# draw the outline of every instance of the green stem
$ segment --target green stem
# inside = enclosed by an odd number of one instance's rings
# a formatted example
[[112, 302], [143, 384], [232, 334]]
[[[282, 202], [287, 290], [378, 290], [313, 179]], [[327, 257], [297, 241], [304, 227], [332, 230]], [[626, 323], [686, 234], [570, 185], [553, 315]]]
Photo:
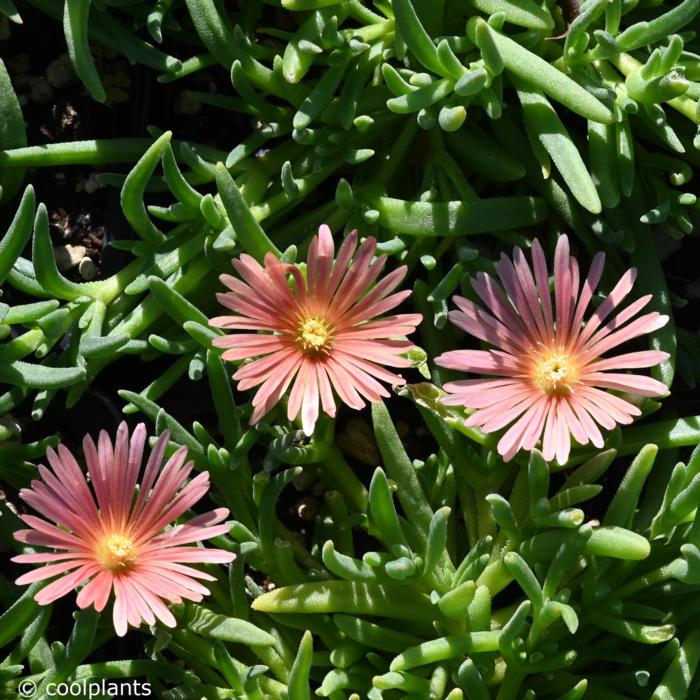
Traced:
[[[36, 167], [78, 165], [105, 165], [117, 163], [132, 163], [140, 159], [145, 151], [154, 143], [151, 138], [116, 138], [112, 139], [98, 139], [31, 146], [0, 151], [0, 167]], [[197, 144], [191, 144], [199, 154], [215, 160], [225, 159], [226, 153], [217, 149]]]
[[[700, 116], [697, 109], [697, 101], [683, 95], [666, 101], [665, 102], [696, 124], [700, 124]], [[609, 59], [612, 64], [626, 76], [640, 69], [644, 65], [628, 53], [623, 53]]]
[[368, 494], [366, 489], [347, 463], [339, 449], [333, 444], [321, 463], [324, 473], [324, 480], [337, 487], [349, 504], [358, 512], [362, 513], [366, 512], [368, 503]]

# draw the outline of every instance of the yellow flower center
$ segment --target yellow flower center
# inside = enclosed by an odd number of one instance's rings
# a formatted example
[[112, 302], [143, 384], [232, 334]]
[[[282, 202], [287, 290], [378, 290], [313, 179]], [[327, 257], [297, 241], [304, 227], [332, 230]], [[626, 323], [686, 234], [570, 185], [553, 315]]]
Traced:
[[546, 394], [551, 396], [568, 394], [578, 379], [578, 367], [569, 354], [551, 351], [542, 356], [535, 364], [533, 374], [534, 383]]
[[297, 344], [305, 353], [314, 355], [329, 352], [332, 345], [332, 329], [329, 323], [325, 319], [317, 317], [309, 317], [300, 324], [296, 340]]
[[97, 557], [101, 565], [106, 569], [113, 571], [122, 571], [128, 568], [134, 563], [136, 556], [136, 546], [133, 540], [128, 536], [120, 534], [112, 534], [103, 538], [98, 547]]

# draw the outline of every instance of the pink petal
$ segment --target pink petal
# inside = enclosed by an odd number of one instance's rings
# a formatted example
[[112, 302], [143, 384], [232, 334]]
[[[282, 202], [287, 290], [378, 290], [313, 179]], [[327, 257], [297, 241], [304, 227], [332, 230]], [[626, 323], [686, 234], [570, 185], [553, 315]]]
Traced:
[[610, 293], [593, 314], [586, 324], [577, 341], [577, 347], [581, 347], [607, 317], [615, 307], [619, 305], [632, 289], [637, 274], [636, 269], [631, 268], [624, 274]]
[[600, 281], [604, 267], [605, 255], [603, 252], [598, 252], [594, 257], [592, 261], [590, 270], [582, 288], [581, 292], [572, 322], [569, 349], [571, 349], [576, 342], [581, 329], [581, 324], [584, 318], [585, 312]]
[[471, 282], [473, 288], [496, 319], [506, 326], [514, 337], [528, 337], [529, 333], [522, 321], [517, 315], [510, 301], [492, 277], [480, 271]]
[[99, 573], [86, 584], [79, 592], [77, 596], [76, 602], [79, 608], [83, 609], [92, 604], [97, 612], [103, 610], [109, 598], [111, 592], [113, 576], [111, 572], [104, 570]]
[[550, 341], [553, 337], [554, 324], [549, 287], [549, 276], [545, 256], [539, 241], [536, 238], [533, 242], [531, 251], [534, 271], [537, 289], [541, 304], [546, 330], [547, 328]]
[[22, 575], [15, 581], [16, 585], [24, 585], [38, 581], [44, 580], [72, 570], [84, 565], [94, 560], [85, 557], [84, 557], [85, 558], [75, 558], [69, 561], [44, 566], [33, 570]]
[[336, 406], [329, 378], [325, 368], [320, 362], [316, 364], [317, 379], [322, 408], [324, 412], [332, 418], [334, 418], [336, 414]]
[[496, 265], [497, 272], [525, 325], [529, 332], [527, 338], [530, 342], [534, 342], [538, 339], [543, 340], [547, 339], [547, 334], [533, 277], [520, 248], [514, 248], [514, 264], [504, 253]]
[[642, 335], [651, 333], [663, 327], [669, 320], [669, 316], [661, 315], [657, 312], [652, 312], [638, 318], [619, 330], [611, 333], [595, 344], [587, 345], [581, 355], [581, 360], [586, 361], [600, 356], [614, 347]]
[[457, 350], [443, 353], [435, 359], [435, 363], [442, 367], [475, 373], [482, 373], [505, 377], [511, 377], [517, 375], [521, 370], [520, 362], [513, 356], [499, 351], [465, 350]]
[[214, 347], [226, 349], [221, 358], [227, 361], [235, 361], [243, 359], [248, 359], [257, 356], [265, 355], [282, 350], [288, 347], [288, 342], [279, 336], [265, 335], [247, 335], [240, 334], [219, 337], [214, 339], [212, 343]]
[[579, 421], [583, 430], [585, 431], [592, 444], [599, 449], [604, 446], [604, 440], [600, 431], [590, 415], [575, 397], [570, 397], [569, 401], [569, 405]]
[[650, 377], [629, 374], [593, 372], [594, 373], [587, 373], [582, 379], [586, 384], [616, 390], [623, 391], [649, 397], [664, 396], [670, 392], [665, 384]]
[[594, 361], [586, 366], [585, 372], [599, 372], [612, 369], [631, 369], [655, 366], [669, 358], [669, 354], [665, 352], [652, 350], [648, 351], [640, 351], [620, 355], [606, 359]]
[[[128, 618], [129, 616], [128, 603], [127, 599], [123, 596], [116, 595], [113, 607], [113, 623], [117, 636], [121, 637], [125, 636], [128, 628]], [[118, 577], [114, 578], [115, 589], [116, 591]]]
[[130, 583], [136, 588], [143, 599], [153, 612], [158, 619], [165, 625], [172, 628], [177, 625], [176, 620], [168, 608], [164, 604], [159, 597], [141, 584], [135, 576]]
[[60, 578], [50, 583], [38, 592], [34, 598], [41, 605], [46, 605], [55, 601], [71, 591], [84, 581], [100, 571], [100, 566], [93, 563], [88, 563], [81, 566], [75, 571], [65, 574]]
[[547, 397], [541, 397], [540, 400], [530, 407], [506, 432], [501, 438], [497, 445], [497, 450], [506, 462], [510, 461], [519, 449], [521, 444], [528, 439], [533, 432], [537, 432], [537, 437], [541, 433], [542, 425], [548, 404]]

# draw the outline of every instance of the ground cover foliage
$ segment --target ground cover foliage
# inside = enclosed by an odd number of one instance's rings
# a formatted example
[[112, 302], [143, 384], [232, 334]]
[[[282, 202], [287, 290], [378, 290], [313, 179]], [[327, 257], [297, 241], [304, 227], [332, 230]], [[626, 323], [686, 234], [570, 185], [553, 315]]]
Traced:
[[[84, 431], [115, 428], [119, 414], [147, 423], [151, 437], [170, 430], [168, 454], [185, 445], [197, 471], [210, 472], [212, 506], [229, 508], [231, 529], [211, 543], [238, 556], [231, 564], [202, 566], [215, 580], [205, 601], [174, 606], [177, 627], [144, 626], [118, 641], [109, 616], [75, 608], [72, 595], [50, 607], [32, 599], [43, 584], [13, 585], [24, 567], [9, 563], [0, 576], [0, 696], [16, 699], [22, 681], [31, 680], [40, 698], [52, 682], [147, 678], [158, 698], [379, 698], [663, 700], [698, 697], [700, 594], [700, 432], [697, 253], [700, 69], [697, 0], [590, 0], [578, 3], [525, 0], [156, 0], [0, 0], [2, 43], [47, 27], [65, 43], [74, 89], [98, 109], [140, 111], [139, 90], [149, 84], [148, 128], [135, 135], [121, 124], [80, 137], [42, 139], [32, 127], [33, 101], [0, 42], [0, 203], [6, 229], [0, 243], [0, 487], [0, 544], [7, 558], [27, 549], [13, 537], [27, 508], [16, 495], [36, 477], [46, 449], [61, 440], [77, 453]], [[441, 403], [443, 383], [463, 377], [433, 362], [444, 351], [482, 346], [447, 320], [454, 293], [477, 301], [470, 282], [480, 273], [494, 274], [500, 255], [540, 240], [550, 264], [558, 237], [567, 234], [583, 271], [600, 250], [607, 260], [592, 305], [600, 305], [629, 266], [638, 269], [633, 298], [651, 293], [649, 308], [670, 318], [638, 347], [669, 353], [651, 374], [670, 389], [666, 398], [633, 399], [643, 415], [634, 424], [603, 431], [604, 449], [575, 445], [566, 463], [546, 462], [538, 448], [503, 461], [496, 448], [499, 437], [463, 425], [470, 411]], [[340, 407], [336, 420], [321, 414], [311, 436], [287, 418], [284, 401], [251, 426], [251, 392], [238, 390], [230, 377], [241, 362], [226, 362], [212, 342], [226, 333], [208, 322], [223, 312], [216, 298], [234, 257], [273, 254], [301, 269], [320, 224], [328, 224], [338, 245], [351, 230], [376, 238], [389, 270], [407, 265], [401, 312], [422, 314], [403, 388], [360, 412]], [[94, 269], [61, 264], [52, 176], [77, 171], [91, 186], [91, 203], [119, 197], [118, 212], [102, 231]], [[118, 90], [108, 62], [122, 60], [140, 81]], [[181, 109], [170, 124], [158, 102], [176, 96]]]

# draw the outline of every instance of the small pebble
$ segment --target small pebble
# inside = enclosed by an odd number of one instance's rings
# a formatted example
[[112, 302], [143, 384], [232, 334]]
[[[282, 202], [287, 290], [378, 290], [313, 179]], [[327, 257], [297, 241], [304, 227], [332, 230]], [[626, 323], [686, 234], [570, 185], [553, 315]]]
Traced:
[[315, 519], [318, 512], [318, 503], [313, 499], [307, 497], [299, 501], [296, 507], [297, 516], [302, 520], [309, 522], [313, 522]]
[[173, 108], [176, 114], [187, 115], [192, 115], [197, 113], [201, 110], [202, 106], [200, 102], [191, 97], [187, 90], [179, 93], [175, 101]]
[[8, 69], [11, 73], [19, 75], [28, 73], [31, 65], [29, 55], [26, 53], [19, 53], [14, 56], [7, 59], [7, 63]]
[[12, 83], [15, 90], [22, 90], [27, 89], [33, 77], [25, 73], [15, 74], [12, 77]]
[[129, 100], [129, 93], [123, 89], [117, 86], [113, 86], [106, 89], [107, 100], [107, 104], [117, 104], [125, 102]]
[[54, 251], [57, 267], [63, 272], [67, 271], [80, 264], [85, 257], [87, 250], [84, 246], [67, 244], [67, 245], [55, 247]]
[[83, 189], [89, 194], [93, 194], [99, 189], [100, 185], [96, 178], [96, 174], [92, 173], [88, 177], [83, 184]]
[[53, 90], [45, 77], [37, 77], [30, 80], [29, 84], [31, 99], [38, 104], [45, 104], [49, 102], [53, 95]]
[[66, 86], [75, 79], [75, 74], [69, 56], [64, 53], [50, 63], [46, 71], [46, 78], [49, 84], [54, 88], [61, 88]]
[[356, 418], [351, 418], [337, 437], [338, 446], [346, 453], [360, 462], [369, 466], [375, 466], [379, 464], [381, 460], [371, 426], [367, 422], [362, 419]]
[[129, 88], [132, 83], [131, 79], [127, 73], [121, 70], [117, 70], [114, 75], [114, 83], [119, 87], [125, 88]]
[[80, 275], [83, 279], [87, 281], [94, 280], [98, 275], [98, 270], [96, 266], [92, 260], [88, 257], [83, 257], [80, 261], [78, 265], [78, 271]]

